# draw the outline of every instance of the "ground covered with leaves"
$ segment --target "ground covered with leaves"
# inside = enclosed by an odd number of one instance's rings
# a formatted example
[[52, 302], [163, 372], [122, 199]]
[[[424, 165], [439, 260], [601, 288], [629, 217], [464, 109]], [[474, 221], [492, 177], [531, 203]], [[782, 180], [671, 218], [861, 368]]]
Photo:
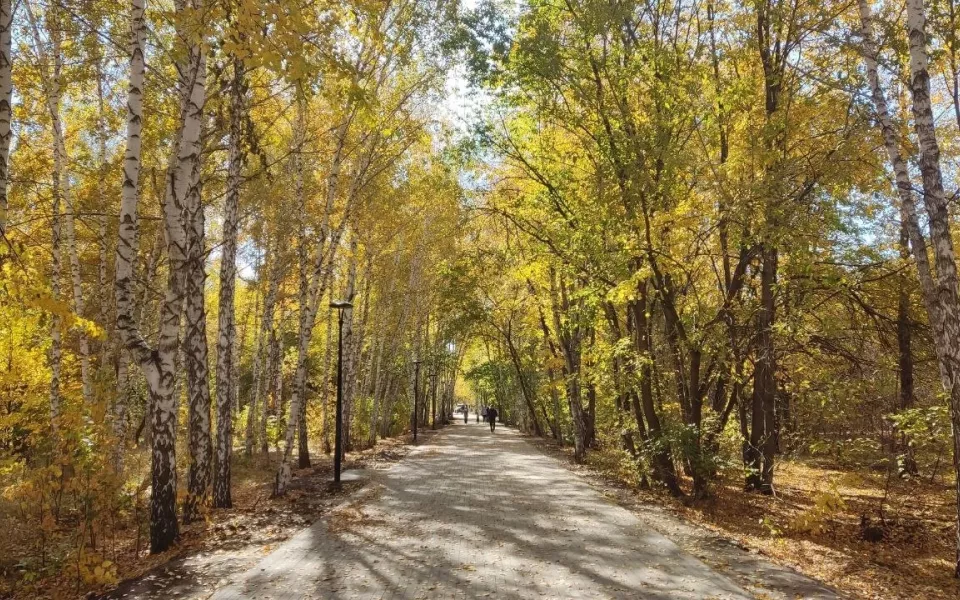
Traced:
[[[124, 598], [205, 598], [234, 574], [244, 571], [286, 539], [343, 503], [364, 484], [364, 480], [346, 481], [338, 488], [332, 486], [332, 458], [322, 453], [314, 453], [312, 467], [295, 471], [294, 482], [285, 497], [271, 498], [277, 456], [272, 452], [269, 457], [237, 458], [234, 467], [233, 508], [207, 511], [203, 520], [182, 526], [180, 542], [173, 550], [157, 555], [148, 554], [148, 522], [149, 498], [140, 498], [135, 510], [117, 515], [117, 526], [100, 546], [101, 550], [90, 570], [100, 569], [101, 576], [85, 576], [75, 564], [54, 564], [30, 577], [22, 558], [36, 547], [36, 528], [18, 525], [16, 510], [12, 508], [2, 517], [7, 537], [0, 560], [4, 568], [0, 582], [0, 598], [25, 599], [58, 599], [84, 597], [112, 600]], [[374, 470], [387, 467], [404, 456], [408, 450], [407, 439], [394, 438], [379, 442], [375, 448], [347, 455], [343, 470]], [[53, 557], [55, 546], [67, 544], [73, 529], [64, 521], [60, 537], [55, 526], [48, 542]]]
[[544, 451], [566, 458], [565, 463], [604, 489], [608, 497], [634, 509], [648, 512], [650, 505], [667, 509], [649, 522], [682, 546], [701, 544], [704, 539], [683, 524], [699, 526], [741, 548], [795, 569], [854, 597], [879, 600], [954, 600], [960, 596], [960, 582], [952, 577], [954, 486], [946, 468], [933, 478], [902, 478], [884, 471], [846, 470], [813, 461], [782, 460], [776, 474], [776, 496], [767, 496], [744, 492], [737, 472], [724, 473], [709, 499], [695, 502], [686, 499], [678, 500], [658, 491], [643, 487], [620, 451], [602, 450], [590, 454], [587, 465], [577, 466], [572, 464], [572, 448], [558, 448], [550, 442], [537, 442]]

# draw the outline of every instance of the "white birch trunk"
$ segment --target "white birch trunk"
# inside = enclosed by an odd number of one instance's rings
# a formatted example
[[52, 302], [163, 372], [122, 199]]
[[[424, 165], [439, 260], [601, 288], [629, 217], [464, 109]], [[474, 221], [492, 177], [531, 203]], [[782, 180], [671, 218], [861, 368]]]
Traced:
[[[191, 164], [186, 201], [186, 215], [188, 256], [186, 265], [185, 332], [183, 348], [188, 386], [188, 427], [189, 455], [188, 490], [183, 512], [183, 522], [189, 522], [197, 517], [199, 508], [209, 504], [212, 472], [211, 399], [209, 380], [209, 354], [206, 323], [205, 296], [205, 257], [205, 217], [200, 188], [200, 143], [199, 136], [194, 145], [195, 157]], [[190, 50], [187, 72], [196, 72], [192, 82], [199, 109], [196, 117], [199, 125], [202, 119], [200, 113], [205, 98], [206, 66], [205, 51], [200, 47], [195, 45]]]
[[[363, 300], [361, 305], [359, 325], [354, 333], [354, 339], [351, 347], [352, 359], [350, 378], [347, 382], [349, 393], [350, 401], [345, 412], [344, 430], [345, 434], [345, 450], [352, 450], [354, 446], [352, 427], [354, 410], [357, 401], [364, 393], [364, 380], [367, 375], [363, 370], [364, 358], [364, 350], [366, 346], [370, 307], [370, 301], [372, 282], [371, 274], [372, 262], [367, 259], [361, 279], [364, 283], [360, 294]], [[372, 354], [373, 349], [372, 345], [367, 353]]]
[[[142, 91], [145, 70], [144, 53], [146, 31], [144, 17], [145, 1], [133, 0], [130, 17], [130, 41], [129, 45], [130, 67], [127, 106], [127, 127], [119, 219], [115, 275], [116, 326], [123, 347], [120, 351], [118, 370], [118, 384], [123, 385], [128, 377], [127, 370], [127, 357], [131, 352], [138, 363], [143, 364], [152, 358], [150, 350], [140, 337], [137, 304], [141, 310], [145, 301], [136, 302], [133, 281], [137, 255], [138, 237], [136, 212], [139, 198], [139, 178], [141, 165]], [[153, 389], [148, 401], [147, 414], [148, 424], [152, 406]]]
[[[181, 79], [181, 101], [178, 130], [166, 175], [163, 209], [169, 270], [164, 300], [161, 309], [159, 338], [156, 349], [150, 348], [139, 332], [134, 310], [133, 272], [140, 165], [142, 120], [142, 92], [144, 68], [144, 1], [132, 0], [127, 135], [116, 264], [117, 328], [128, 350], [144, 372], [152, 404], [150, 419], [152, 442], [151, 553], [163, 552], [180, 536], [176, 515], [176, 436], [177, 398], [174, 392], [176, 377], [176, 356], [179, 345], [180, 313], [183, 305], [184, 268], [187, 261], [187, 242], [182, 216], [194, 170], [199, 157], [199, 140], [205, 91], [202, 83], [197, 86], [203, 61], [191, 60]], [[178, 29], [182, 26], [184, 3], [177, 2]], [[193, 59], [199, 54], [194, 48], [190, 53]]]
[[277, 334], [277, 328], [273, 332], [273, 351], [274, 357], [271, 384], [273, 387], [274, 408], [278, 433], [275, 445], [278, 454], [280, 449], [280, 435], [279, 431], [282, 424], [284, 413], [283, 378], [283, 362], [282, 343], [281, 336]]
[[[61, 398], [60, 381], [62, 365], [62, 344], [61, 333], [62, 319], [59, 314], [53, 313], [51, 321], [51, 338], [50, 361], [51, 374], [50, 389], [50, 403], [51, 423], [54, 434], [58, 433], [59, 427], [58, 423], [61, 411]], [[51, 228], [51, 255], [51, 298], [55, 301], [59, 301], [61, 293], [60, 206], [60, 199], [59, 192], [55, 186], [53, 193]]]
[[275, 256], [272, 267], [263, 309], [257, 354], [254, 358], [254, 374], [253, 397], [248, 414], [246, 445], [246, 453], [251, 456], [259, 438], [262, 452], [266, 454], [268, 445], [266, 431], [268, 408], [268, 398], [270, 390], [270, 378], [272, 371], [272, 336], [274, 315], [280, 275], [280, 258]]
[[[343, 384], [342, 401], [343, 405], [342, 442], [342, 450], [344, 455], [350, 444], [349, 435], [349, 429], [354, 387], [356, 358], [355, 349], [357, 343], [354, 330], [354, 307], [342, 309], [343, 347]], [[354, 302], [356, 294], [357, 264], [357, 238], [355, 233], [351, 235], [350, 252], [345, 294], [348, 301]]]
[[[338, 129], [337, 147], [331, 165], [324, 214], [310, 282], [306, 285], [306, 278], [301, 275], [300, 313], [297, 358], [297, 364], [294, 376], [290, 413], [291, 417], [287, 427], [283, 452], [275, 483], [274, 493], [279, 496], [285, 493], [292, 477], [289, 461], [294, 443], [295, 434], [299, 425], [300, 404], [306, 395], [306, 363], [308, 351], [318, 307], [319, 299], [323, 297], [323, 287], [328, 281], [328, 276], [334, 260], [341, 235], [346, 225], [349, 206], [345, 210], [340, 224], [331, 239], [329, 234], [331, 217], [335, 200], [338, 196], [340, 171], [347, 129], [345, 121]], [[298, 204], [302, 206], [302, 199], [298, 199]]]
[[321, 434], [323, 447], [323, 451], [328, 454], [331, 452], [330, 433], [330, 404], [332, 396], [330, 382], [330, 368], [333, 352], [333, 348], [335, 344], [333, 336], [333, 315], [334, 309], [329, 308], [327, 312], [326, 340], [326, 344], [322, 374], [322, 385], [321, 389], [322, 397], [322, 430]]
[[266, 457], [269, 452], [269, 437], [267, 427], [270, 413], [271, 397], [274, 398], [274, 406], [278, 406], [279, 398], [275, 393], [275, 386], [276, 372], [278, 368], [279, 352], [278, 340], [275, 330], [271, 329], [268, 334], [268, 338], [264, 371], [265, 389], [262, 399], [262, 407], [259, 426], [260, 430], [259, 440], [261, 453]]
[[859, 0], [859, 5], [865, 64], [876, 116], [880, 127], [888, 157], [894, 172], [897, 192], [900, 203], [900, 212], [909, 233], [912, 252], [917, 267], [925, 304], [930, 322], [935, 323], [939, 321], [939, 311], [936, 301], [935, 285], [927, 253], [927, 242], [919, 226], [912, 186], [907, 166], [900, 149], [900, 144], [878, 73], [878, 50], [873, 31], [873, 23], [871, 7], [867, 0]]
[[922, 0], [906, 0], [910, 63], [910, 86], [913, 103], [914, 125], [919, 144], [919, 165], [923, 186], [923, 198], [927, 211], [936, 272], [936, 292], [939, 315], [937, 322], [932, 322], [938, 353], [941, 378], [945, 389], [949, 396], [953, 443], [953, 463], [956, 475], [957, 519], [956, 518], [954, 577], [960, 577], [960, 299], [957, 288], [958, 280], [947, 199], [944, 192], [938, 145], [930, 97], [925, 9]]
[[11, 0], [0, 0], [0, 243], [6, 235], [5, 229], [8, 211], [9, 154], [12, 135], [11, 125], [12, 121], [12, 26], [14, 14]]
[[[108, 229], [106, 217], [102, 215], [98, 217], [98, 248], [99, 252], [98, 263], [98, 289], [105, 294], [108, 289], [108, 273], [109, 269], [108, 260], [107, 233]], [[99, 323], [105, 330], [109, 330], [109, 296], [99, 297]], [[110, 344], [108, 340], [112, 336], [106, 336], [100, 347], [100, 363], [99, 368], [103, 369], [108, 363]]]
[[224, 213], [223, 243], [220, 276], [219, 310], [217, 360], [217, 429], [216, 466], [214, 486], [214, 506], [221, 508], [232, 507], [231, 492], [231, 462], [233, 433], [232, 429], [233, 359], [236, 334], [234, 296], [235, 287], [239, 196], [243, 163], [242, 140], [242, 113], [244, 105], [243, 68], [241, 61], [234, 59], [233, 64], [234, 69], [231, 93], [230, 132], [230, 143], [228, 155], [228, 174]]
[[[310, 243], [307, 232], [307, 210], [304, 180], [303, 146], [305, 138], [307, 103], [302, 91], [297, 91], [297, 119], [294, 141], [295, 149], [293, 155], [294, 183], [298, 217], [298, 269], [300, 321], [300, 335], [310, 337], [310, 332], [304, 330], [304, 320], [311, 307], [309, 271]], [[300, 372], [298, 360], [297, 378], [295, 382], [294, 401], [291, 405], [290, 416], [285, 434], [290, 445], [293, 434], [299, 438], [299, 468], [310, 467], [308, 441], [306, 437], [306, 427], [303, 419], [306, 414], [306, 406], [309, 400], [305, 369], [303, 373], [303, 385], [300, 384]], [[320, 240], [321, 247], [325, 240]]]
[[[108, 287], [109, 257], [107, 242], [107, 217], [108, 203], [101, 186], [98, 190], [98, 210], [102, 211], [98, 218], [98, 239], [99, 253], [98, 288], [101, 294], [98, 299], [100, 310], [100, 326], [110, 333], [105, 335], [100, 350], [100, 370], [105, 369], [108, 364], [111, 350], [115, 351], [115, 340], [110, 323], [110, 310], [111, 300]], [[104, 58], [99, 36], [94, 35], [97, 93], [98, 107], [97, 126], [99, 130], [97, 136], [98, 141], [97, 160], [101, 180], [108, 176], [107, 151], [107, 140], [109, 133], [107, 127], [104, 94]], [[115, 404], [121, 401], [121, 398], [114, 398]]]
[[[64, 130], [60, 112], [62, 56], [59, 28], [55, 23], [50, 29], [52, 48], [49, 54], [41, 37], [37, 21], [29, 2], [25, 2], [40, 66], [40, 70], [47, 108], [51, 121], [53, 144], [54, 171], [53, 176], [55, 189], [58, 189], [64, 205], [64, 229], [71, 278], [73, 311], [79, 319], [84, 317], [84, 303], [81, 274], [75, 227], [75, 215], [69, 175], [67, 171], [68, 163]], [[81, 328], [78, 333], [83, 398], [88, 406], [92, 403], [93, 396], [90, 360], [89, 339], [85, 329]], [[49, 73], [47, 66], [52, 60], [53, 74]]]
[[386, 343], [386, 335], [382, 332], [377, 332], [373, 341], [374, 348], [371, 354], [371, 360], [369, 378], [371, 385], [370, 391], [371, 401], [371, 408], [368, 437], [368, 446], [373, 447], [376, 445], [379, 424], [380, 400], [382, 377], [383, 354]]

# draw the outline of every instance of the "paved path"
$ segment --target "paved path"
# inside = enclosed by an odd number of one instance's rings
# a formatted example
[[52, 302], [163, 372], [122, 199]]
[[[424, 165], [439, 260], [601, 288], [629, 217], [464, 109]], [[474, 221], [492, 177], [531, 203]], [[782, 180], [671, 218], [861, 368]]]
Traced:
[[632, 513], [611, 503], [578, 477], [532, 447], [513, 431], [501, 426], [493, 435], [484, 423], [476, 424], [472, 414], [468, 425], [458, 422], [424, 443], [400, 463], [378, 474], [365, 502], [320, 521], [287, 541], [242, 577], [213, 596], [213, 600], [262, 599], [524, 598], [741, 599], [755, 597], [682, 550], [667, 538], [644, 527]]

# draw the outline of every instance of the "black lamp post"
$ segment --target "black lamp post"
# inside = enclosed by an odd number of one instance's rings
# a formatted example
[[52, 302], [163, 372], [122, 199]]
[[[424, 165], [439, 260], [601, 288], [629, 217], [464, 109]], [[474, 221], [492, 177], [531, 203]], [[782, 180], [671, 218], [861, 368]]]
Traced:
[[343, 340], [343, 312], [345, 309], [352, 308], [352, 302], [345, 300], [335, 300], [330, 303], [330, 307], [338, 310], [338, 351], [337, 374], [337, 392], [335, 438], [334, 471], [334, 482], [338, 484], [341, 478], [342, 442], [342, 408], [343, 402], [342, 393], [343, 389], [342, 372]]
[[422, 361], [417, 359], [416, 358], [413, 362], [415, 369], [414, 394], [413, 421], [413, 440], [415, 445], [417, 443], [418, 425], [418, 414], [419, 376], [419, 368]]

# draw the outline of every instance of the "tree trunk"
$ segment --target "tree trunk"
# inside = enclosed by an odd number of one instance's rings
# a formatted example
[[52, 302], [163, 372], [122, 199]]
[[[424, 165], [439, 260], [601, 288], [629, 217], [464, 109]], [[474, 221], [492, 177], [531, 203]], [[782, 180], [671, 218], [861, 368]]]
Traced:
[[671, 456], [669, 443], [663, 436], [662, 427], [653, 397], [653, 357], [651, 339], [651, 326], [648, 314], [647, 283], [642, 281], [637, 284], [637, 298], [629, 305], [632, 310], [631, 320], [633, 327], [634, 346], [640, 360], [639, 407], [634, 396], [634, 408], [635, 418], [639, 427], [645, 423], [648, 434], [649, 452], [653, 469], [653, 477], [668, 489], [670, 493], [677, 496], [682, 495]]
[[571, 309], [566, 287], [562, 281], [557, 285], [556, 278], [551, 272], [551, 302], [554, 324], [564, 359], [564, 371], [568, 404], [574, 428], [574, 461], [581, 464], [586, 457], [587, 419], [582, 403], [580, 378], [581, 374], [581, 344], [583, 332], [579, 326], [570, 322], [564, 327], [561, 318], [561, 309], [571, 322], [577, 317], [571, 314]]
[[[875, 108], [890, 161], [895, 173], [902, 220], [907, 228], [935, 344], [942, 384], [950, 399], [955, 471], [960, 475], [960, 336], [960, 299], [957, 292], [957, 274], [947, 202], [943, 188], [938, 146], [931, 104], [923, 0], [910, 0], [906, 3], [911, 72], [910, 85], [913, 102], [914, 125], [919, 143], [919, 163], [923, 186], [923, 197], [928, 217], [936, 271], [935, 278], [928, 259], [926, 239], [921, 232], [913, 200], [912, 188], [906, 163], [901, 154], [897, 137], [877, 71], [877, 48], [873, 33], [871, 9], [868, 2], [861, 0], [859, 4], [862, 30], [865, 62]], [[957, 494], [956, 550], [953, 576], [960, 577], [960, 477], [957, 477]]]
[[306, 399], [301, 403], [299, 417], [297, 420], [298, 424], [297, 434], [298, 440], [298, 468], [302, 469], [309, 468], [311, 465], [309, 450], [309, 441], [307, 423], [307, 403]]
[[513, 342], [512, 327], [512, 322], [508, 322], [505, 332], [505, 339], [512, 362], [517, 373], [518, 380], [527, 409], [527, 411], [534, 434], [538, 437], [542, 437], [543, 433], [542, 429], [537, 419], [534, 401], [533, 393], [529, 388], [519, 354]]
[[758, 354], [755, 366], [750, 445], [748, 452], [750, 472], [747, 477], [747, 489], [760, 491], [766, 494], [773, 493], [774, 458], [777, 446], [775, 416], [775, 402], [776, 386], [774, 377], [775, 367], [773, 332], [775, 309], [774, 287], [776, 282], [777, 260], [777, 250], [766, 245], [762, 251], [761, 290], [761, 307], [757, 319], [758, 335]]
[[329, 308], [327, 312], [326, 343], [322, 375], [321, 399], [322, 415], [322, 430], [321, 435], [322, 439], [323, 451], [326, 454], [330, 454], [331, 450], [330, 431], [330, 404], [332, 398], [330, 368], [332, 357], [334, 344], [333, 331], [333, 308]]
[[282, 403], [282, 343], [275, 328], [271, 328], [269, 336], [267, 362], [265, 366], [266, 390], [263, 399], [263, 408], [260, 421], [260, 434], [261, 453], [266, 456], [269, 452], [269, 439], [267, 428], [271, 405], [278, 424], [279, 422]]
[[[899, 386], [899, 394], [897, 410], [904, 411], [912, 406], [915, 393], [914, 380], [914, 361], [912, 351], [912, 334], [913, 326], [910, 314], [910, 281], [903, 272], [898, 279], [898, 301], [897, 324]], [[918, 467], [910, 441], [904, 433], [899, 440], [896, 430], [893, 436], [894, 451], [903, 457], [900, 469], [903, 473], [914, 475], [918, 474]], [[910, 261], [909, 236], [905, 219], [901, 218], [899, 247], [901, 260], [905, 263]]]
[[[62, 402], [61, 398], [60, 381], [62, 366], [62, 317], [57, 313], [53, 313], [51, 320], [51, 332], [50, 363], [51, 375], [49, 391], [49, 399], [51, 423], [54, 434], [58, 433]], [[59, 302], [61, 293], [61, 260], [60, 221], [60, 195], [54, 179], [51, 226], [51, 299]]]
[[199, 172], [195, 172], [188, 197], [190, 205], [188, 209], [188, 253], [186, 289], [185, 330], [183, 350], [187, 374], [188, 398], [188, 428], [189, 456], [188, 491], [183, 510], [183, 520], [188, 523], [197, 517], [199, 507], [208, 505], [212, 473], [211, 400], [209, 381], [209, 362], [206, 323], [205, 296], [205, 221], [199, 186]]
[[[259, 438], [261, 452], [267, 455], [268, 445], [266, 426], [267, 422], [269, 401], [274, 363], [275, 336], [273, 327], [275, 308], [281, 272], [280, 265], [280, 257], [275, 253], [274, 262], [271, 268], [267, 294], [265, 299], [259, 339], [260, 349], [254, 359], [254, 395], [248, 415], [246, 448], [249, 456], [253, 450]], [[251, 431], [255, 428], [256, 432]]]
[[930, 78], [928, 68], [926, 21], [923, 0], [908, 0], [906, 5], [911, 70], [910, 86], [913, 103], [914, 126], [919, 144], [919, 165], [923, 186], [923, 197], [927, 212], [937, 276], [937, 296], [940, 321], [934, 324], [941, 378], [945, 389], [949, 393], [953, 443], [953, 462], [956, 475], [955, 484], [957, 497], [956, 544], [954, 575], [960, 578], [960, 299], [957, 288], [958, 283], [956, 261], [951, 232], [947, 198], [944, 192], [940, 162], [940, 152], [935, 130], [935, 123], [930, 100]]
[[[344, 366], [343, 422], [342, 426], [343, 452], [353, 449], [352, 427], [354, 410], [357, 394], [358, 370], [362, 363], [362, 351], [369, 308], [370, 264], [368, 260], [360, 277], [364, 283], [361, 293], [363, 299], [359, 322], [355, 327], [354, 308], [346, 309], [344, 348], [345, 355]], [[352, 303], [356, 303], [356, 268], [358, 245], [355, 233], [351, 238], [351, 267], [352, 271], [348, 272], [348, 282], [347, 297]]]
[[12, 40], [13, 8], [11, 0], [0, 0], [0, 242], [6, 238], [6, 225], [8, 210], [9, 153], [12, 136], [11, 124], [12, 120]]
[[[207, 317], [205, 306], [206, 259], [205, 236], [205, 216], [201, 193], [199, 157], [194, 160], [189, 178], [190, 186], [187, 195], [186, 219], [188, 247], [188, 260], [186, 267], [185, 331], [183, 349], [186, 368], [189, 403], [188, 408], [188, 427], [189, 457], [188, 488], [183, 511], [183, 520], [188, 523], [198, 516], [198, 507], [209, 505], [213, 454], [211, 427], [211, 400], [209, 376], [209, 353], [206, 323]], [[206, 60], [204, 51], [198, 48], [196, 61], [199, 65], [194, 85], [205, 86], [206, 74]], [[201, 145], [198, 140], [197, 147], [198, 152]]]
[[[350, 205], [356, 195], [350, 194], [340, 222], [336, 228], [331, 228], [331, 218], [339, 189], [339, 180], [345, 142], [349, 121], [344, 121], [337, 129], [336, 147], [327, 180], [326, 204], [320, 229], [319, 246], [315, 252], [312, 274], [308, 283], [306, 278], [301, 277], [299, 329], [297, 359], [291, 402], [291, 423], [287, 428], [283, 453], [275, 480], [274, 495], [284, 495], [292, 477], [289, 463], [300, 410], [300, 403], [304, 400], [307, 390], [307, 355], [318, 308], [319, 300], [323, 297], [330, 278], [342, 234], [347, 225]], [[302, 196], [297, 203], [303, 207]]]
[[233, 79], [231, 87], [230, 126], [230, 144], [228, 154], [227, 190], [224, 209], [223, 242], [220, 275], [217, 358], [217, 435], [213, 498], [214, 506], [218, 508], [232, 508], [231, 489], [231, 463], [233, 440], [232, 401], [234, 381], [234, 349], [236, 333], [235, 314], [235, 288], [239, 198], [244, 157], [242, 147], [245, 87], [242, 61], [235, 58], [233, 62]]
[[[52, 22], [48, 28], [52, 46], [49, 53], [40, 35], [39, 28], [30, 3], [24, 2], [40, 62], [40, 72], [52, 129], [53, 145], [53, 188], [63, 202], [63, 232], [65, 236], [67, 255], [70, 267], [73, 311], [78, 318], [84, 318], [85, 309], [82, 288], [82, 280], [75, 226], [75, 210], [70, 179], [68, 172], [68, 158], [66, 150], [64, 128], [60, 113], [61, 95], [61, 77], [63, 54], [61, 47], [61, 27], [56, 21], [59, 17], [57, 8], [48, 8], [47, 19]], [[78, 331], [82, 389], [85, 404], [89, 407], [93, 401], [92, 376], [90, 362], [89, 337], [84, 327]], [[51, 62], [53, 66], [52, 75], [46, 68]]]
[[782, 32], [779, 19], [768, 1], [757, 5], [757, 27], [758, 47], [764, 75], [765, 111], [765, 122], [772, 131], [766, 134], [764, 146], [772, 162], [765, 166], [765, 179], [770, 189], [764, 205], [764, 230], [760, 253], [761, 261], [760, 304], [757, 321], [757, 354], [754, 373], [754, 395], [750, 449], [749, 473], [746, 480], [746, 488], [773, 494], [774, 460], [778, 443], [776, 415], [776, 359], [773, 327], [776, 321], [776, 300], [774, 290], [777, 279], [779, 255], [775, 240], [781, 225], [776, 204], [780, 202], [780, 175], [777, 171], [782, 155], [786, 152], [783, 125], [774, 117], [779, 110], [786, 63], [783, 54], [790, 45], [793, 28]]
[[[192, 175], [197, 167], [202, 112], [205, 96], [202, 73], [202, 48], [199, 44], [190, 46], [179, 84], [181, 97], [178, 131], [167, 172], [163, 208], [169, 270], [165, 297], [161, 307], [160, 332], [156, 349], [150, 348], [140, 334], [134, 316], [133, 271], [140, 162], [142, 116], [143, 54], [145, 33], [142, 0], [132, 0], [130, 80], [123, 189], [120, 211], [116, 278], [117, 326], [125, 345], [143, 370], [152, 404], [150, 415], [152, 437], [151, 552], [158, 553], [168, 549], [180, 535], [176, 515], [176, 432], [177, 398], [174, 392], [180, 316], [183, 303], [184, 270], [187, 259], [187, 243], [182, 218]], [[182, 18], [186, 5], [177, 2], [177, 17]]]
[[[342, 309], [343, 360], [342, 364], [343, 376], [342, 383], [343, 387], [342, 398], [342, 443], [341, 449], [344, 455], [349, 444], [350, 417], [353, 400], [353, 382], [355, 378], [355, 346], [357, 341], [354, 329], [354, 307]], [[350, 251], [345, 295], [347, 300], [352, 303], [355, 299], [357, 272], [357, 263], [358, 241], [355, 233], [351, 234]]]
[[378, 331], [375, 335], [373, 343], [374, 349], [371, 353], [372, 357], [371, 368], [371, 376], [372, 383], [371, 396], [371, 409], [368, 438], [368, 446], [372, 448], [376, 445], [377, 435], [379, 426], [380, 412], [380, 398], [383, 370], [382, 366], [384, 349], [386, 341], [386, 337], [383, 332]]

